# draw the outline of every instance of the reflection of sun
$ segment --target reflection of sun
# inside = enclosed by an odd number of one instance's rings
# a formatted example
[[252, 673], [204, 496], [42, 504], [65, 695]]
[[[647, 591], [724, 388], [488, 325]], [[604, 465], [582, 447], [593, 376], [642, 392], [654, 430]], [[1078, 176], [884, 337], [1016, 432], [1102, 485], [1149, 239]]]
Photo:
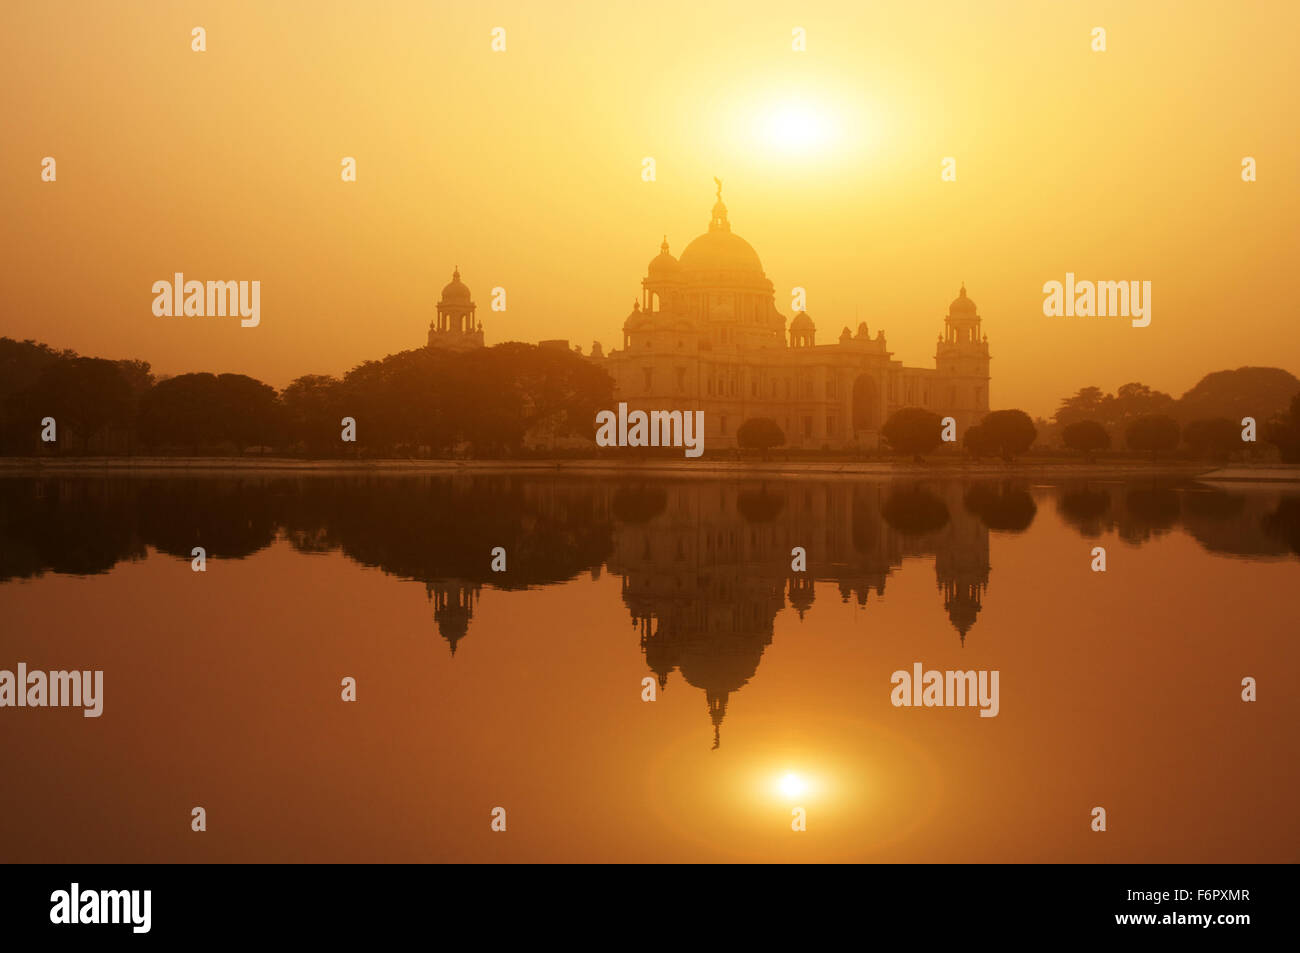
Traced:
[[779, 781], [779, 787], [782, 794], [791, 797], [797, 797], [807, 792], [808, 788], [807, 782], [797, 774], [793, 773], [788, 773]]

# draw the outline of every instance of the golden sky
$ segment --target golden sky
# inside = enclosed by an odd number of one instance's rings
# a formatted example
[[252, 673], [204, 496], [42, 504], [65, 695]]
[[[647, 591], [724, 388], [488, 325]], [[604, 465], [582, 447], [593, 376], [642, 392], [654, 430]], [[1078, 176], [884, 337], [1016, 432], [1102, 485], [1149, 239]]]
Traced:
[[[239, 371], [281, 387], [300, 373], [341, 373], [362, 360], [423, 344], [438, 292], [457, 263], [480, 306], [487, 342], [560, 338], [612, 347], [664, 233], [676, 253], [706, 228], [717, 174], [735, 231], [754, 245], [788, 318], [791, 287], [803, 286], [824, 343], [860, 320], [884, 331], [896, 359], [930, 367], [945, 308], [963, 281], [982, 312], [993, 352], [991, 404], [1045, 414], [1077, 387], [1140, 380], [1178, 395], [1208, 371], [1254, 363], [1300, 371], [1293, 277], [1300, 203], [1297, 197], [1300, 8], [1291, 3], [1111, 2], [654, 3], [222, 2], [5, 4], [0, 11], [0, 86], [4, 91], [0, 333], [107, 357], [143, 357], [160, 373]], [[179, 271], [192, 278], [261, 280], [261, 326], [245, 330], [236, 319], [155, 318], [151, 283]], [[1088, 279], [1152, 281], [1153, 323], [1141, 330], [1118, 318], [1044, 318], [1042, 284], [1070, 271]], [[357, 157], [358, 182], [340, 181], [341, 157]], [[491, 287], [506, 288], [508, 311], [488, 311]], [[1242, 156], [1258, 159], [1258, 182], [1241, 182]], [[41, 157], [57, 158], [57, 182], [40, 181]], [[957, 182], [940, 181], [942, 157], [957, 159]], [[207, 29], [207, 52], [190, 50], [192, 27]], [[1090, 50], [1093, 27], [1107, 29], [1107, 52]], [[491, 29], [506, 28], [506, 52], [491, 52]], [[644, 156], [656, 158], [657, 181], [641, 181]], [[807, 52], [791, 51], [793, 28], [806, 29]]]

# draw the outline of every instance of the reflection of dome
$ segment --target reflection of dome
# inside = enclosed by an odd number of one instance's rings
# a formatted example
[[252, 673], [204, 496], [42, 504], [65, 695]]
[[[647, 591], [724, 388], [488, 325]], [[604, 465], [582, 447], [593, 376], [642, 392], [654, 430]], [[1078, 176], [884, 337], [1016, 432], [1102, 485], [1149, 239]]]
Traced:
[[795, 608], [801, 621], [813, 604], [815, 597], [815, 590], [813, 581], [805, 575], [801, 575], [790, 577], [789, 586], [789, 599], [791, 606]]
[[748, 242], [728, 230], [712, 229], [693, 240], [682, 253], [680, 263], [683, 270], [698, 272], [725, 271], [742, 271], [761, 276], [763, 272], [760, 260], [756, 252]]
[[806, 312], [800, 311], [792, 321], [790, 327], [790, 331], [803, 330], [814, 330], [814, 324], [812, 320]]
[[653, 278], [674, 278], [680, 273], [680, 265], [676, 258], [670, 254], [668, 244], [665, 236], [660, 253], [648, 265], [648, 275]]
[[950, 621], [959, 634], [963, 648], [965, 637], [974, 624], [981, 609], [980, 584], [969, 582], [963, 585], [951, 582], [943, 585], [945, 605]]
[[972, 299], [968, 298], [964, 284], [960, 288], [959, 296], [950, 303], [950, 313], [965, 313], [974, 314], [976, 310], [976, 306]]
[[458, 642], [467, 634], [473, 611], [473, 606], [478, 593], [478, 589], [470, 584], [449, 580], [432, 580], [426, 583], [427, 595], [434, 605], [434, 618], [440, 635], [449, 643], [451, 654], [455, 655]]
[[443, 287], [441, 295], [443, 303], [470, 303], [471, 297], [470, 289], [460, 281], [460, 274], [457, 266], [454, 272], [452, 281]]

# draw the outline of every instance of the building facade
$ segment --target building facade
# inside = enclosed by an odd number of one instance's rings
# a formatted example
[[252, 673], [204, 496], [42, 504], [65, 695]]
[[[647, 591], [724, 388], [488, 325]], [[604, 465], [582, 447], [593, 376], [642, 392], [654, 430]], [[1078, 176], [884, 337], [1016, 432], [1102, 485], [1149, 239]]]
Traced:
[[883, 329], [872, 335], [864, 322], [853, 332], [846, 325], [833, 342], [817, 343], [817, 329], [810, 315], [800, 311], [788, 324], [776, 307], [774, 289], [751, 245], [732, 231], [720, 186], [707, 231], [692, 241], [676, 259], [665, 240], [642, 281], [641, 294], [624, 323], [622, 347], [592, 358], [601, 362], [616, 381], [616, 398], [635, 410], [704, 410], [706, 448], [735, 448], [737, 427], [748, 418], [769, 417], [783, 429], [788, 448], [875, 448], [888, 415], [903, 407], [921, 407], [956, 419], [960, 434], [983, 417], [989, 406], [989, 347], [976, 306], [963, 287], [950, 306], [939, 334], [933, 368], [906, 367], [889, 351]]

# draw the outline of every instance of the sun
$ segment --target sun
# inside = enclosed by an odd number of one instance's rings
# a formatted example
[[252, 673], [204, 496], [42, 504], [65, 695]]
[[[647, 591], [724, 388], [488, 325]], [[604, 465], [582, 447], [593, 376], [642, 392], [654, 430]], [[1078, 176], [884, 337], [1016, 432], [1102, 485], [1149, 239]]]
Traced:
[[817, 102], [806, 99], [785, 99], [770, 105], [758, 115], [759, 139], [769, 149], [789, 155], [806, 155], [820, 152], [832, 145], [835, 137], [835, 125], [829, 112]]

